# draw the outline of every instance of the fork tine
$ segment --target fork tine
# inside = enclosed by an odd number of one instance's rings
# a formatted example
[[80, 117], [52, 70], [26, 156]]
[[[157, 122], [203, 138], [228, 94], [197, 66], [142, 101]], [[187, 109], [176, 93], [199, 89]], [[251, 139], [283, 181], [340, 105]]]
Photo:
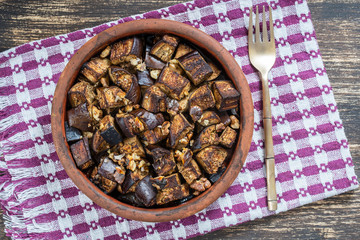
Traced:
[[258, 6], [256, 6], [256, 15], [255, 30], [255, 43], [258, 42], [260, 42], [260, 30], [259, 17], [259, 13]]
[[253, 35], [253, 21], [252, 19], [253, 15], [252, 11], [253, 13], [253, 9], [251, 6], [250, 11], [249, 21], [248, 34], [248, 40], [249, 44], [253, 44], [254, 40]]
[[270, 42], [275, 43], [274, 36], [273, 22], [272, 15], [272, 9], [273, 8], [269, 7], [269, 17], [270, 33]]
[[263, 7], [263, 15], [262, 24], [263, 38], [263, 42], [268, 42], [267, 24], [266, 21], [265, 8], [265, 4]]

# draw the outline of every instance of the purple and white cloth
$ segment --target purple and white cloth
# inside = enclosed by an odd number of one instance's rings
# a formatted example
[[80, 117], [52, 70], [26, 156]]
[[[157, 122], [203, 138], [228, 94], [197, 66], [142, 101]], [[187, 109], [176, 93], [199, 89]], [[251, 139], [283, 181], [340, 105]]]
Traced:
[[[253, 4], [264, 5], [267, 1], [233, 0], [201, 0], [177, 5], [67, 34], [28, 43], [0, 53], [0, 201], [6, 222], [6, 234], [16, 239], [184, 239], [273, 214], [267, 210], [266, 197], [266, 183], [264, 165], [264, 140], [262, 124], [261, 82], [257, 73], [249, 62], [247, 46], [247, 30], [250, 8]], [[70, 58], [85, 42], [98, 33], [117, 24], [143, 18], [158, 18], [171, 19], [191, 25], [214, 37], [234, 56], [244, 72], [250, 86], [255, 108], [255, 122], [252, 144], [244, 167], [230, 188], [218, 200], [202, 211], [185, 219], [161, 223], [138, 222], [119, 217], [96, 205], [77, 188], [66, 174], [56, 154], [51, 134], [50, 121], [51, 104], [56, 84], [61, 73]], [[327, 74], [323, 64], [306, 0], [267, 0], [268, 4], [272, 7], [277, 51], [276, 63], [269, 76], [273, 123], [273, 132], [276, 167], [276, 184], [278, 196], [278, 212], [284, 211], [357, 188], [358, 183], [349, 149]]]

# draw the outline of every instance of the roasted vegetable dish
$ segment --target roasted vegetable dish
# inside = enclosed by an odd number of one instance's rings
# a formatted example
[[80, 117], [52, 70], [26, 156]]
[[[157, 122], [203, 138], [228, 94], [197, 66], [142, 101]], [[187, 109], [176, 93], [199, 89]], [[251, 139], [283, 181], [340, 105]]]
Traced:
[[104, 192], [121, 201], [135, 206], [153, 208], [180, 204], [202, 193], [218, 180], [226, 169], [227, 164], [232, 155], [241, 129], [239, 107], [239, 93], [218, 63], [210, 58], [205, 51], [174, 35], [143, 35], [128, 37], [109, 45], [83, 65], [74, 84], [68, 91], [67, 114], [65, 125], [66, 138], [76, 165], [90, 180]]

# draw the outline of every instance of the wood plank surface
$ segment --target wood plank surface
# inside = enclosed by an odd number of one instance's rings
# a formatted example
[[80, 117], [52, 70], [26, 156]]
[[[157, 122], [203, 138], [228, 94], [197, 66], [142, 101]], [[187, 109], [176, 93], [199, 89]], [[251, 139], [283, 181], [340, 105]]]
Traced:
[[[360, 177], [360, 136], [359, 132], [360, 120], [360, 78], [360, 46], [360, 0], [314, 0], [308, 1], [320, 48], [343, 122], [348, 139], [357, 174]], [[174, 0], [167, 1], [153, 0], [138, 0], [134, 1], [118, 0], [74, 0], [70, 1], [58, 0], [44, 1], [30, 0], [26, 1], [14, 0], [0, 0], [0, 51], [31, 41], [69, 32], [96, 25], [123, 17], [175, 4], [184, 1]], [[304, 206], [284, 213], [216, 231], [194, 239], [287, 239], [291, 238], [310, 239], [360, 239], [360, 189]], [[0, 216], [0, 239], [5, 239], [3, 220]]]

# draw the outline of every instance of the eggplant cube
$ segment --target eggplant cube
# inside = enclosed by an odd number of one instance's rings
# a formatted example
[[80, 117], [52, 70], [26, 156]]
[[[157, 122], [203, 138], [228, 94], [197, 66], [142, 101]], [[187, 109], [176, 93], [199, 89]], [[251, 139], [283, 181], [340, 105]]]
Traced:
[[188, 121], [181, 113], [174, 116], [172, 123], [170, 127], [169, 140], [169, 146], [172, 148], [176, 148], [179, 143], [180, 140], [187, 136], [187, 134], [191, 132], [194, 128], [194, 126], [188, 122]]
[[165, 139], [169, 134], [170, 122], [166, 121], [163, 124], [158, 126], [152, 130], [148, 130], [143, 133], [143, 138], [147, 143], [152, 145], [155, 144], [156, 144]]
[[106, 193], [108, 194], [114, 191], [116, 188], [118, 184], [114, 181], [111, 180], [104, 177], [100, 177], [99, 187]]
[[180, 177], [178, 173], [175, 173], [168, 176], [161, 176], [151, 179], [152, 183], [152, 184], [156, 189], [161, 190], [165, 188], [172, 188], [181, 185], [181, 182]]
[[83, 131], [91, 131], [92, 129], [92, 124], [91, 126], [92, 119], [88, 110], [87, 105], [88, 104], [84, 103], [75, 108], [73, 108], [67, 111], [67, 114], [69, 125]]
[[128, 138], [124, 140], [124, 147], [128, 145], [131, 149], [132, 153], [134, 153], [139, 156], [142, 157], [146, 157], [145, 151], [141, 143], [137, 137], [138, 136], [133, 136], [135, 137]]
[[135, 118], [134, 116], [129, 114], [125, 114], [121, 113], [116, 115], [116, 120], [119, 127], [120, 125], [120, 128], [123, 134], [128, 138], [135, 136], [136, 132], [136, 129], [134, 128], [135, 124]]
[[217, 124], [221, 122], [221, 118], [215, 113], [217, 112], [211, 111], [205, 111], [201, 116], [199, 120], [198, 119], [199, 124], [205, 127], [212, 125]]
[[83, 139], [71, 145], [70, 148], [72, 154], [76, 164], [81, 170], [83, 170], [87, 169], [93, 165], [94, 163], [91, 157], [88, 140], [87, 138], [83, 138]]
[[159, 192], [158, 193], [156, 197], [156, 202], [158, 205], [162, 205], [176, 200], [182, 199], [190, 195], [188, 185], [184, 184], [183, 184], [173, 188], [166, 188]]
[[168, 95], [172, 98], [178, 100], [182, 99], [185, 95], [188, 95], [191, 85], [190, 81], [176, 72], [172, 70], [171, 69], [171, 68], [167, 66], [162, 71], [156, 83], [157, 83], [158, 87]]
[[87, 79], [90, 83], [95, 84], [97, 83], [100, 78], [104, 76], [107, 70], [110, 66], [110, 63], [109, 59], [103, 58], [105, 59], [99, 58], [93, 58], [88, 62], [84, 64], [82, 69], [81, 72]]
[[211, 67], [197, 51], [193, 51], [179, 58], [180, 65], [184, 70], [187, 75], [196, 87], [198, 85], [211, 76], [213, 72]]
[[91, 146], [93, 150], [95, 153], [99, 153], [106, 150], [110, 148], [110, 145], [105, 141], [101, 135], [99, 130], [96, 130], [94, 134], [92, 140]]
[[120, 134], [115, 125], [115, 120], [111, 115], [107, 115], [100, 121], [99, 128], [101, 137], [111, 146], [113, 146], [123, 141], [121, 134]]
[[164, 120], [164, 118], [162, 114], [161, 113], [155, 114], [144, 109], [140, 108], [129, 113], [132, 115], [139, 118], [144, 124], [146, 129], [151, 130], [160, 125], [163, 124]]
[[124, 167], [119, 165], [112, 161], [109, 157], [105, 156], [102, 159], [101, 157], [100, 163], [98, 167], [98, 174], [106, 178], [116, 182], [119, 184], [122, 184], [125, 178], [125, 175], [126, 171]]
[[177, 48], [175, 55], [175, 57], [173, 58], [177, 59], [193, 51], [194, 51], [191, 47], [183, 43], [182, 44], [181, 42]]
[[151, 54], [162, 60], [163, 62], [167, 62], [171, 60], [172, 55], [173, 55], [178, 44], [179, 40], [177, 37], [169, 35], [164, 35], [160, 41], [159, 41], [151, 48], [150, 53]]
[[236, 108], [238, 105], [240, 94], [234, 87], [233, 84], [229, 81], [217, 81], [213, 83], [212, 87], [216, 102], [216, 106], [219, 111], [224, 111], [232, 109], [232, 108]]
[[235, 142], [236, 140], [237, 132], [230, 127], [228, 125], [223, 132], [220, 137], [220, 144], [227, 148], [231, 148]]
[[213, 108], [215, 105], [215, 99], [213, 94], [210, 89], [207, 85], [204, 85], [198, 88], [190, 95], [189, 100], [190, 107], [197, 106], [198, 106], [203, 110], [205, 110], [209, 108]]
[[222, 111], [224, 112], [220, 112], [219, 117], [220, 115], [221, 123], [225, 124], [223, 125], [226, 126], [230, 125], [231, 121], [231, 119], [226, 111]]
[[125, 106], [126, 101], [125, 100], [126, 93], [120, 89], [121, 88], [114, 86], [112, 86], [107, 88], [103, 87], [97, 88], [97, 96], [99, 103], [101, 109], [108, 109]]
[[137, 75], [138, 83], [141, 87], [149, 87], [153, 85], [154, 85], [154, 81], [151, 79], [150, 74], [148, 70], [143, 70], [145, 71], [137, 71]]
[[179, 161], [182, 165], [186, 166], [192, 159], [193, 153], [189, 148], [183, 148], [181, 152], [180, 150], [175, 151], [175, 156], [178, 163]]
[[144, 96], [143, 95], [142, 107], [148, 111], [155, 113], [161, 112], [165, 112], [166, 110], [166, 94], [161, 91], [159, 87], [153, 85], [146, 90]]
[[148, 174], [148, 172], [145, 172], [140, 170], [136, 168], [134, 171], [130, 170], [126, 171], [125, 179], [121, 186], [121, 192], [123, 193], [134, 192], [139, 181], [146, 177]]
[[218, 169], [222, 164], [226, 158], [227, 156], [227, 151], [224, 149], [218, 146], [211, 146], [202, 150], [196, 155], [196, 159], [197, 161], [208, 174], [212, 174], [216, 173]]
[[83, 138], [80, 131], [77, 129], [73, 127], [70, 127], [67, 121], [65, 121], [65, 128], [66, 138], [67, 142], [77, 141]]
[[112, 81], [123, 90], [127, 93], [125, 97], [135, 104], [139, 102], [140, 101], [141, 93], [140, 87], [138, 83], [137, 79], [135, 75], [122, 68], [114, 66], [109, 67], [109, 75]]
[[173, 152], [168, 150], [164, 148], [158, 147], [149, 151], [149, 155], [151, 156], [153, 160], [153, 164], [152, 165], [157, 175], [162, 176], [168, 175], [174, 172], [176, 165]]
[[136, 186], [135, 191], [135, 195], [138, 199], [141, 202], [147, 207], [149, 207], [153, 205], [155, 205], [156, 201], [157, 190], [152, 186], [149, 175], [147, 176], [141, 180]]
[[201, 171], [198, 165], [195, 160], [192, 159], [186, 166], [182, 165], [182, 163], [178, 163], [177, 166], [179, 170], [179, 172], [183, 177], [188, 184], [190, 184], [201, 176]]
[[68, 98], [70, 105], [74, 108], [84, 103], [86, 103], [90, 104], [94, 101], [95, 97], [94, 88], [90, 83], [83, 81], [76, 83], [75, 85], [71, 87], [68, 93]]
[[133, 59], [140, 59], [142, 58], [143, 48], [144, 43], [142, 39], [138, 37], [134, 37], [123, 40], [122, 40], [114, 44], [111, 49], [110, 55], [110, 59], [112, 64], [117, 65], [122, 62], [130, 62], [132, 58]]
[[164, 62], [149, 54], [149, 52], [146, 52], [145, 57], [145, 63], [147, 67], [151, 69], [155, 69], [159, 70], [163, 69], [164, 66], [165, 68], [166, 63], [164, 63]]
[[219, 139], [218, 135], [216, 131], [216, 126], [214, 125], [207, 127], [202, 131], [201, 132], [197, 138], [196, 138], [192, 147], [193, 152], [197, 152], [211, 145], [218, 145], [219, 143]]

